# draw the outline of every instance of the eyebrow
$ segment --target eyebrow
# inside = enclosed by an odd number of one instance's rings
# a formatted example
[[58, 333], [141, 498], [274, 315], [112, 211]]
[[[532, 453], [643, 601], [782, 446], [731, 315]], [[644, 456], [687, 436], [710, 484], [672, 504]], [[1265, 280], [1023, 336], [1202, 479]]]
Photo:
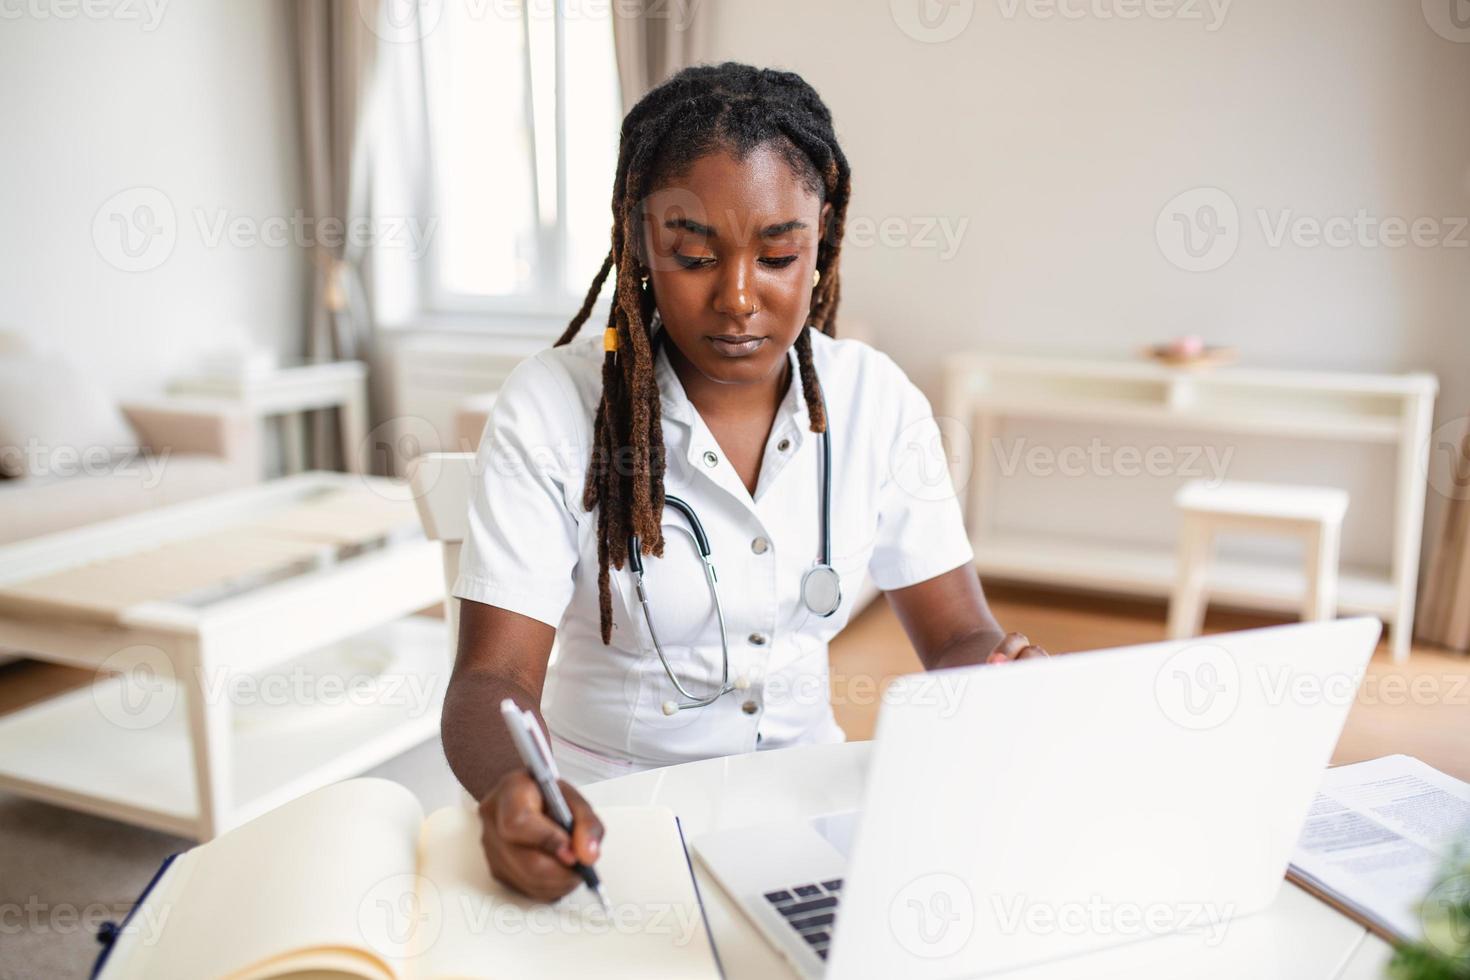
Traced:
[[[719, 238], [715, 229], [709, 226], [687, 218], [668, 219], [664, 226], [670, 229], [681, 229], [713, 239]], [[769, 238], [776, 237], [792, 230], [805, 229], [809, 227], [806, 223], [798, 219], [793, 219], [781, 223], [769, 225], [762, 229], [758, 236], [762, 238]]]

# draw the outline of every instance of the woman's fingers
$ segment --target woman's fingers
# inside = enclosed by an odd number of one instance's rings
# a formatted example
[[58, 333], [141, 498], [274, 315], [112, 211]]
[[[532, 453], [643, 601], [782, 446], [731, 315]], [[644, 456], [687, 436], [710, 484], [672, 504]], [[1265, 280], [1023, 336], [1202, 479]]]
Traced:
[[1023, 634], [1018, 632], [1008, 632], [987, 659], [987, 663], [1003, 662], [1012, 658], [1030, 643], [1029, 639]]
[[1043, 648], [1032, 643], [1025, 634], [1017, 632], [1009, 632], [986, 659], [987, 664], [999, 663], [1014, 660], [1049, 656]]
[[548, 902], [554, 901], [569, 893], [579, 885], [582, 880], [569, 867], [556, 858], [536, 848], [513, 845], [501, 841], [486, 849], [491, 872], [496, 877], [535, 899]]
[[511, 772], [501, 779], [479, 805], [482, 828], [481, 842], [492, 876], [537, 900], [554, 901], [576, 888], [581, 879], [568, 866], [576, 861], [569, 836], [543, 810], [544, 803], [539, 788], [525, 771]]
[[590, 865], [595, 862], [600, 854], [602, 839], [604, 835], [604, 827], [591, 807], [576, 789], [562, 780], [561, 785], [564, 796], [573, 815], [573, 831], [570, 848], [579, 862]]
[[518, 772], [509, 775], [498, 784], [501, 789], [495, 807], [495, 826], [501, 837], [510, 844], [533, 847], [552, 855], [570, 853], [570, 836], [544, 812], [544, 802], [539, 788], [529, 774]]

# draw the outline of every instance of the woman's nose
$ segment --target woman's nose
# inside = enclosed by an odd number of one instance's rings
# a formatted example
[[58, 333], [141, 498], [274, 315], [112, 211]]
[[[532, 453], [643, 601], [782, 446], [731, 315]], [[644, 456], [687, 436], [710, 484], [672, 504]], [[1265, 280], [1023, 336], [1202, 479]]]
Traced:
[[719, 282], [714, 304], [716, 311], [723, 314], [734, 316], [748, 316], [758, 311], [758, 307], [754, 291], [754, 280], [751, 270], [745, 262], [732, 262], [726, 264], [724, 273]]

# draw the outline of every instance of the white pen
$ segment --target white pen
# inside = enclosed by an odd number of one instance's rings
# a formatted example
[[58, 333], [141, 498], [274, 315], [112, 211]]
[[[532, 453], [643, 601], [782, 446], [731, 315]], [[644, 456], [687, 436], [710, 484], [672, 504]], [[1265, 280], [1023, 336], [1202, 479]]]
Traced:
[[[519, 708], [511, 698], [504, 698], [501, 703], [501, 711], [518, 753], [540, 789], [552, 819], [570, 835], [573, 829], [573, 815], [559, 787], [559, 774], [553, 757], [544, 735], [532, 712]], [[612, 913], [611, 905], [603, 893], [598, 875], [593, 868], [578, 861], [571, 866], [598, 900], [605, 912]]]

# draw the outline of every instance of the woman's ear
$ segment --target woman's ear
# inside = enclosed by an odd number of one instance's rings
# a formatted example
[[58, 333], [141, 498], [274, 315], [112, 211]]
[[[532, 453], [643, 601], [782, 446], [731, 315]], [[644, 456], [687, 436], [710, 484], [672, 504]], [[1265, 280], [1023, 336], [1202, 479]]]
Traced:
[[832, 206], [830, 202], [825, 202], [821, 209], [819, 219], [819, 241], [824, 242], [828, 242], [828, 237], [831, 219]]

